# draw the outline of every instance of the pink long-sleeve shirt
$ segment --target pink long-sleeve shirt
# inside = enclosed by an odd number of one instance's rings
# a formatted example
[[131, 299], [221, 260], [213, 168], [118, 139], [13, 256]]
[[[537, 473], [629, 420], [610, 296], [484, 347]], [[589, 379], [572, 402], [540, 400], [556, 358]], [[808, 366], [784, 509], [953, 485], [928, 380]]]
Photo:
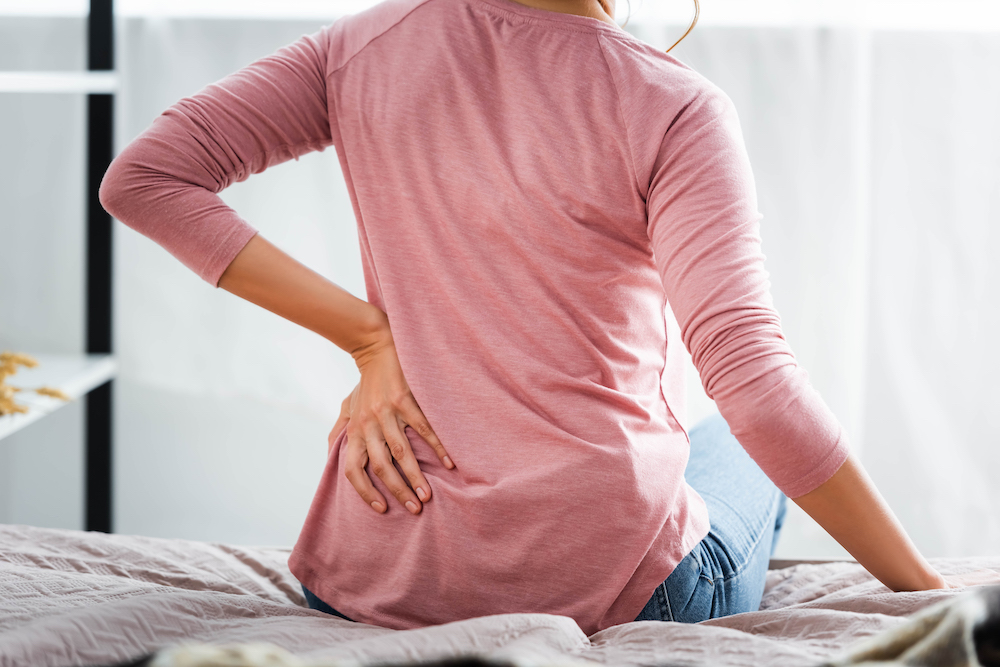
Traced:
[[849, 451], [843, 429], [808, 380], [782, 335], [761, 253], [755, 186], [733, 104], [718, 88], [672, 57], [606, 22], [499, 0], [392, 0], [338, 20], [172, 105], [118, 155], [101, 184], [101, 202], [116, 218], [159, 243], [213, 286], [256, 230], [216, 195], [228, 185], [302, 154], [335, 146], [357, 219], [368, 299], [388, 314], [402, 370], [418, 403], [458, 466], [448, 471], [412, 427], [405, 430], [435, 496], [416, 517], [397, 505], [375, 474], [372, 481], [392, 503], [386, 515], [373, 512], [344, 477], [343, 436], [336, 441], [289, 564], [293, 573], [319, 597], [352, 619], [402, 629], [497, 613], [538, 612], [571, 616], [587, 634], [636, 618], [656, 588], [710, 528], [704, 502], [682, 478], [688, 455], [682, 345], [689, 349], [704, 385], [741, 444], [784, 493], [795, 498], [828, 480]]

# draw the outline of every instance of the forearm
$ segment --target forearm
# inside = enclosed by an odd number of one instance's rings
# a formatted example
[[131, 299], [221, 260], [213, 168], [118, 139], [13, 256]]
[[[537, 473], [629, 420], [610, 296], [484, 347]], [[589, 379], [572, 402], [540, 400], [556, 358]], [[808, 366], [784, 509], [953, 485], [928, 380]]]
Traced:
[[814, 490], [793, 500], [815, 520], [874, 576], [893, 591], [920, 590], [948, 587], [940, 575], [931, 567], [919, 552], [872, 482], [858, 460], [851, 454], [837, 472], [826, 482]]
[[366, 349], [383, 341], [388, 331], [388, 319], [382, 310], [356, 297], [288, 255], [257, 233], [244, 247], [226, 269], [219, 282], [220, 287], [276, 314], [311, 330], [327, 339], [356, 358]]

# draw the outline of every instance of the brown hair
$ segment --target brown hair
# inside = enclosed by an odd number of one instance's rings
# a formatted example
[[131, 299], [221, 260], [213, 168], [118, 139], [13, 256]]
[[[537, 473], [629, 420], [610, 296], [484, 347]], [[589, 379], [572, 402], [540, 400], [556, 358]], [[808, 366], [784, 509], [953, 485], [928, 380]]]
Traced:
[[700, 5], [699, 0], [693, 0], [694, 2], [695, 11], [694, 16], [690, 25], [685, 33], [670, 47], [666, 50], [667, 54], [692, 32], [698, 21], [700, 14]]

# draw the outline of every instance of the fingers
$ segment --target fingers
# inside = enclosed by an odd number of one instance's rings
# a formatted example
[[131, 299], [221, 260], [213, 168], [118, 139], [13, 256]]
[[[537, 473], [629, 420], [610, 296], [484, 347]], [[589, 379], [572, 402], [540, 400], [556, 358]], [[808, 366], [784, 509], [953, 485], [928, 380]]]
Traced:
[[403, 472], [420, 501], [427, 502], [430, 498], [430, 486], [424, 477], [408, 440], [404, 434], [400, 419], [393, 413], [387, 413], [383, 418], [383, 433], [392, 458], [398, 461]]
[[945, 579], [950, 588], [962, 588], [971, 586], [990, 585], [1000, 583], [1000, 574], [994, 571], [988, 570], [976, 570], [976, 571], [946, 576]]
[[388, 505], [384, 497], [373, 485], [365, 469], [369, 458], [365, 440], [360, 435], [356, 435], [349, 432], [347, 449], [345, 457], [345, 475], [362, 499], [378, 513], [382, 513], [387, 510]]
[[[393, 464], [390, 455], [390, 448], [383, 440], [377, 429], [370, 426], [365, 438], [371, 472], [383, 481], [388, 489], [407, 510], [414, 514], [419, 514], [421, 507], [421, 502], [400, 475]], [[394, 446], [398, 446], [401, 444], [396, 442]]]
[[350, 406], [354, 391], [343, 400], [340, 414], [331, 431], [328, 437], [328, 457], [332, 450], [334, 442], [339, 436], [342, 430], [346, 427], [350, 417]]
[[[384, 368], [373, 361], [362, 370], [362, 381], [342, 403], [341, 413], [328, 438], [328, 456], [332, 453], [334, 442], [347, 430], [347, 448], [344, 473], [360, 496], [379, 514], [388, 510], [388, 503], [371, 482], [378, 477], [400, 504], [413, 514], [420, 514], [423, 502], [431, 500], [431, 487], [424, 476], [404, 430], [406, 425], [412, 426], [433, 449], [446, 468], [455, 469], [454, 464], [414, 398], [406, 387], [405, 382], [386, 382], [384, 376], [386, 372], [399, 374], [398, 361]], [[361, 389], [366, 377], [373, 377], [376, 389]], [[402, 384], [391, 391], [385, 391], [395, 384]], [[398, 460], [399, 470], [393, 464]]]
[[328, 456], [332, 450], [334, 443], [339, 436], [341, 432], [346, 426], [349, 420], [342, 415], [334, 425], [328, 437]]
[[417, 432], [434, 450], [446, 468], [453, 469], [455, 465], [448, 455], [443, 445], [419, 407], [412, 395], [408, 394], [400, 405], [399, 410], [403, 417], [404, 422], [414, 428]]

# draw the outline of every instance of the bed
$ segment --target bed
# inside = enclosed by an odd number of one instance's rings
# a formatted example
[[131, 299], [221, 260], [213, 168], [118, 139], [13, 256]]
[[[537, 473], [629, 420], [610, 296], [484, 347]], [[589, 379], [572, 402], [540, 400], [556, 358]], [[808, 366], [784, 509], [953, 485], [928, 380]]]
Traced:
[[[587, 665], [814, 665], [832, 659], [860, 640], [900, 627], [908, 615], [962, 595], [963, 591], [891, 593], [854, 562], [774, 563], [759, 611], [693, 625], [636, 621], [586, 636], [571, 618], [542, 614], [507, 614], [473, 619], [415, 630], [399, 631], [349, 622], [306, 608], [298, 583], [287, 570], [287, 549], [0, 525], [0, 667], [59, 667], [116, 664], [187, 642], [275, 645], [307, 664], [366, 665], [441, 660], [457, 656], [474, 656], [526, 666]], [[945, 575], [988, 569], [1000, 574], [1000, 557], [932, 560]]]

